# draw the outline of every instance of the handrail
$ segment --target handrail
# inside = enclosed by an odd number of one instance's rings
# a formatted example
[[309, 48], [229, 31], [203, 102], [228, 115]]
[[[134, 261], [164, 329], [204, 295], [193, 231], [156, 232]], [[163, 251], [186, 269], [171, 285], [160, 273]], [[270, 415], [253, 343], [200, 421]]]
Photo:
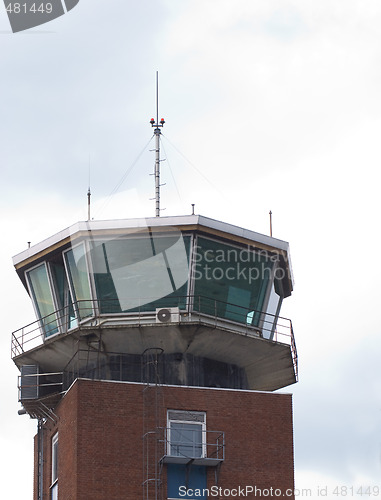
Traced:
[[[148, 297], [141, 300], [142, 305], [132, 310], [124, 311], [117, 311], [119, 301], [109, 299], [105, 301], [95, 300], [82, 300], [60, 309], [17, 330], [12, 333], [11, 352], [12, 359], [41, 345], [55, 335], [63, 335], [75, 330], [88, 327], [100, 321], [114, 324], [129, 324], [146, 325], [156, 321], [156, 309], [178, 307], [181, 315], [181, 322], [201, 322], [216, 327], [222, 327], [231, 331], [245, 335], [260, 337], [268, 341], [284, 343], [290, 346], [295, 373], [297, 377], [297, 352], [292, 324], [290, 319], [274, 315], [265, 311], [253, 310], [249, 308], [200, 295], [181, 295], [164, 298], [156, 301]], [[76, 317], [71, 313], [76, 310]]]
[[[28, 393], [31, 389], [35, 389], [34, 394], [41, 394], [41, 389], [45, 390], [43, 395], [50, 395], [52, 392], [57, 393], [61, 392], [63, 388], [63, 372], [51, 372], [41, 373], [35, 372], [37, 373], [22, 373], [18, 377], [18, 385], [19, 401], [23, 401], [25, 399], [37, 399], [36, 395], [25, 397], [23, 397], [23, 394]], [[56, 387], [57, 391], [51, 391], [51, 387]]]
[[[199, 429], [191, 431], [190, 429], [186, 432], [193, 432], [194, 436], [192, 439], [185, 439], [183, 435], [179, 441], [177, 441], [171, 437], [171, 428], [165, 427], [160, 429], [163, 436], [159, 441], [164, 444], [164, 455], [168, 457], [182, 457], [192, 459], [198, 458], [213, 459], [223, 461], [225, 457], [225, 436], [223, 431], [219, 431], [203, 429], [200, 431]], [[201, 442], [197, 442], [196, 433], [202, 432], [202, 437]]]

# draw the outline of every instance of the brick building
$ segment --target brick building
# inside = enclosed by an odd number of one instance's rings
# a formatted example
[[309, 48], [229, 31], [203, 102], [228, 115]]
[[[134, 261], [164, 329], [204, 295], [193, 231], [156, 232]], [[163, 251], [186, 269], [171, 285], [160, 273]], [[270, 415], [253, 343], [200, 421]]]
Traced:
[[66, 500], [220, 498], [243, 496], [262, 498], [285, 496], [294, 498], [292, 399], [290, 394], [273, 392], [297, 381], [297, 357], [291, 321], [280, 316], [281, 301], [291, 294], [293, 285], [288, 243], [197, 215], [177, 217], [107, 221], [89, 221], [76, 224], [14, 257], [15, 268], [34, 304], [38, 320], [12, 334], [12, 356], [21, 373], [19, 379], [20, 400], [26, 412], [38, 421], [38, 432], [35, 438], [34, 500]]

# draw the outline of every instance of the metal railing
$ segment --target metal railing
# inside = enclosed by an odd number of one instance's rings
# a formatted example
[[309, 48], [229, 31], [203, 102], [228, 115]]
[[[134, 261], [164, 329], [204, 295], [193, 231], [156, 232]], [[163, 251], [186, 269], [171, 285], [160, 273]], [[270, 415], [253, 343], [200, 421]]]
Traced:
[[23, 402], [26, 400], [35, 400], [54, 393], [60, 393], [63, 389], [63, 372], [41, 373], [35, 373], [22, 374], [18, 376], [18, 401]]
[[160, 308], [170, 309], [175, 308], [180, 309], [175, 322], [186, 323], [199, 322], [217, 328], [222, 328], [238, 334], [258, 337], [273, 342], [290, 345], [295, 373], [297, 377], [297, 353], [293, 329], [291, 320], [280, 316], [276, 316], [268, 312], [255, 310], [235, 304], [225, 302], [200, 295], [187, 295], [165, 297], [158, 300], [147, 298], [141, 300], [142, 305], [126, 311], [120, 311], [119, 300], [88, 300], [78, 301], [49, 315], [35, 321], [17, 330], [12, 333], [11, 354], [14, 358], [49, 341], [53, 336], [66, 334], [78, 329], [95, 328], [101, 324], [103, 327], [112, 326], [134, 325], [141, 326], [157, 322], [156, 310]]
[[67, 391], [71, 384], [78, 378], [83, 378], [95, 380], [113, 380], [124, 381], [122, 380], [142, 383], [142, 370], [141, 355], [129, 356], [124, 353], [96, 350], [82, 349], [78, 349], [64, 368], [63, 371], [63, 389]]
[[[222, 462], [225, 457], [225, 439], [224, 432], [220, 431], [215, 431], [203, 429], [202, 431], [198, 429], [192, 431], [188, 429], [185, 434], [167, 427], [161, 429], [162, 437], [160, 441], [163, 445], [165, 462], [175, 462], [182, 459], [201, 460], [210, 460], [214, 462]], [[199, 435], [201, 432], [201, 440]]]

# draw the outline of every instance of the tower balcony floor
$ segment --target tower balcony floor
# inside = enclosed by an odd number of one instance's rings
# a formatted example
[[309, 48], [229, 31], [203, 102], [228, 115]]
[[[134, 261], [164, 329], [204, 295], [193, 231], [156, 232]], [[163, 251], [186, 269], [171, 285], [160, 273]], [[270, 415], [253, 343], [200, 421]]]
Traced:
[[270, 337], [264, 329], [196, 312], [180, 312], [175, 321], [160, 322], [154, 312], [107, 315], [98, 314], [87, 318], [65, 332], [45, 337], [42, 332], [41, 321], [37, 321], [17, 331], [12, 334], [12, 357], [18, 367], [25, 365], [38, 365], [43, 372], [63, 372], [70, 361], [80, 348], [107, 353], [121, 353], [139, 356], [148, 348], [155, 347], [160, 348], [167, 355], [184, 355], [211, 360], [236, 366], [245, 371], [247, 382], [247, 388], [255, 390], [267, 390], [272, 391], [297, 382], [297, 354], [291, 321], [284, 318], [278, 318], [276, 327]]

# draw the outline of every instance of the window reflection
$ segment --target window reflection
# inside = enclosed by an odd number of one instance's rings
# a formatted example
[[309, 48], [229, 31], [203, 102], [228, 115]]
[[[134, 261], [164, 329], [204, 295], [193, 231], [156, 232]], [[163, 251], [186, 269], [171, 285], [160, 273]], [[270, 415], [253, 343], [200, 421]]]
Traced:
[[32, 297], [37, 313], [38, 317], [41, 321], [41, 325], [46, 338], [58, 332], [58, 327], [55, 314], [55, 308], [48, 277], [47, 268], [45, 263], [44, 263], [27, 272], [26, 274], [28, 283], [31, 291]]
[[77, 321], [75, 315], [74, 307], [63, 263], [55, 263], [51, 265], [54, 285], [59, 308], [59, 321], [64, 332], [71, 328], [77, 326]]
[[220, 317], [255, 326], [259, 325], [261, 313], [265, 307], [265, 301], [269, 285], [272, 279], [274, 263], [269, 253], [254, 251], [248, 248], [240, 248], [198, 236], [195, 258], [196, 265], [194, 276], [195, 309], [206, 314], [216, 315]]
[[191, 458], [201, 457], [203, 452], [203, 447], [202, 424], [200, 423], [170, 422], [170, 455], [172, 456], [193, 457]]
[[105, 241], [97, 241], [92, 244], [91, 256], [97, 296], [101, 313], [124, 312], [138, 310], [144, 311], [153, 310], [157, 307], [185, 306], [185, 297], [187, 293], [190, 237], [183, 237], [179, 233], [174, 236], [153, 237], [152, 235]]
[[49, 262], [40, 264], [26, 273], [30, 291], [46, 337], [61, 331], [65, 332], [78, 325], [78, 321], [94, 314], [94, 303], [101, 314], [154, 311], [159, 308], [178, 307], [183, 310], [187, 308], [189, 295], [191, 310], [261, 329], [264, 338], [272, 339], [283, 295], [281, 279], [274, 282], [274, 274], [279, 264], [272, 253], [247, 247], [242, 247], [197, 235], [192, 258], [192, 280], [189, 284], [191, 237], [176, 231], [154, 234], [147, 229], [132, 233], [119, 238], [87, 241], [53, 256]]
[[93, 314], [89, 281], [89, 276], [84, 245], [83, 243], [69, 250], [65, 254], [65, 258], [72, 287], [74, 297], [78, 311], [79, 317], [82, 319]]
[[275, 288], [273, 283], [269, 297], [265, 316], [264, 314], [262, 329], [264, 338], [271, 340], [273, 339], [276, 325], [282, 301], [282, 298], [276, 293]]

